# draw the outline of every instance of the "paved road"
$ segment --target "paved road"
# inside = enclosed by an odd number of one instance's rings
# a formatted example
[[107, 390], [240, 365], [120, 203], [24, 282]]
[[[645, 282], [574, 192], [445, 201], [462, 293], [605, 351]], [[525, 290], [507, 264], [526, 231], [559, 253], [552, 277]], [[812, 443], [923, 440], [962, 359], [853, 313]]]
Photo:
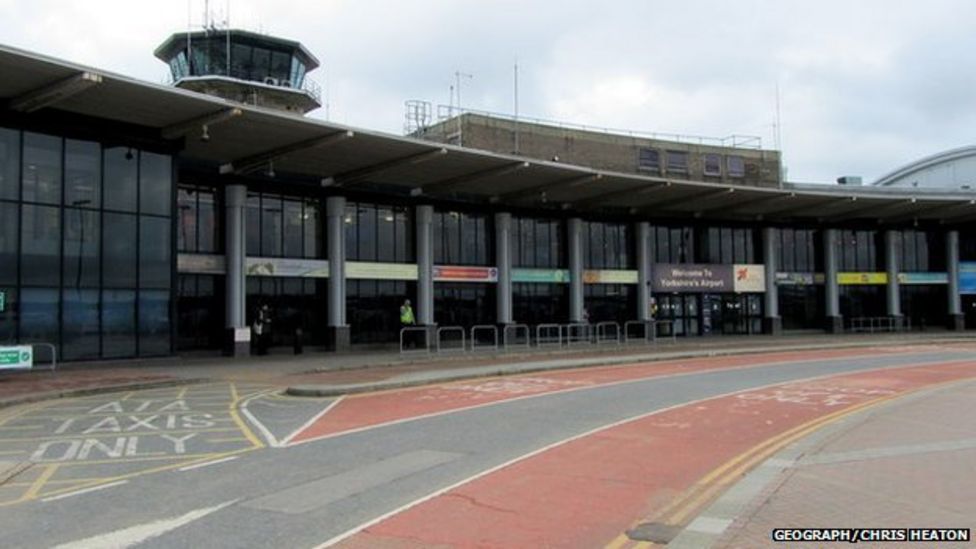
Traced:
[[[343, 409], [350, 399], [297, 399], [279, 396], [272, 386], [217, 384], [56, 401], [6, 410], [0, 417], [0, 525], [5, 545], [20, 547], [84, 547], [101, 546], [314, 547], [326, 542], [355, 543], [346, 537], [364, 525], [511, 462], [574, 438], [650, 413], [730, 393], [806, 379], [853, 372], [923, 365], [929, 372], [973, 359], [973, 352], [965, 347], [945, 347], [861, 350], [819, 359], [815, 352], [771, 362], [756, 356], [752, 367], [738, 359], [708, 359], [691, 368], [649, 370], [637, 377], [633, 369], [595, 370], [590, 383], [537, 374], [499, 390], [498, 379], [434, 393], [410, 393], [430, 400], [456, 393], [501, 391], [507, 397], [460, 406], [448, 402], [441, 411], [409, 412], [377, 422], [350, 422], [347, 429], [332, 429], [327, 437], [301, 436]], [[546, 390], [523, 391], [526, 384], [538, 388], [541, 379]], [[406, 391], [389, 393], [392, 402]]]

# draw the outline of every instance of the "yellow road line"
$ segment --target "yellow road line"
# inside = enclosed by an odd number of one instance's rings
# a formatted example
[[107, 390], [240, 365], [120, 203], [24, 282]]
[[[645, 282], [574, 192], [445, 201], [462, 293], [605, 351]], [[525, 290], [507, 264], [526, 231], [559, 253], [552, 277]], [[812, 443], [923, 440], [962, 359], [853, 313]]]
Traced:
[[184, 387], [177, 393], [176, 397], [179, 401], [180, 400], [184, 398], [189, 387]]
[[239, 415], [238, 408], [238, 404], [243, 400], [237, 391], [235, 383], [230, 384], [231, 395], [233, 399], [228, 408], [231, 416], [242, 433], [250, 442], [255, 449], [262, 448], [266, 445], [255, 435]]
[[46, 466], [45, 469], [24, 493], [21, 497], [21, 500], [26, 500], [35, 498], [39, 492], [55, 473], [59, 467], [59, 464], [53, 464]]

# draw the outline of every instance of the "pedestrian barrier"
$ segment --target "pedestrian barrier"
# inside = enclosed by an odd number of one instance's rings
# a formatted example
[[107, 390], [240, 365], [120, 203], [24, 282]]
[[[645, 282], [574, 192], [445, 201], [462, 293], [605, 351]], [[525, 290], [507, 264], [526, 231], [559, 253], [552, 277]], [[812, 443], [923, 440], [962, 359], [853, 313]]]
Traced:
[[677, 334], [675, 328], [675, 321], [670, 319], [665, 319], [661, 320], [650, 321], [653, 323], [651, 341], [656, 344], [659, 334], [658, 325], [667, 326], [667, 333], [663, 335], [670, 335], [671, 343], [677, 343]]
[[[625, 322], [623, 332], [624, 344], [639, 343], [648, 343], [654, 340], [654, 320], [643, 321], [634, 320]], [[640, 327], [640, 330], [634, 330], [635, 327]]]
[[540, 324], [536, 326], [536, 346], [540, 347], [554, 345], [561, 346], [563, 341], [562, 334], [562, 327], [558, 324]]
[[[400, 354], [417, 354], [422, 353], [426, 354], [432, 351], [429, 339], [430, 328], [421, 326], [410, 326], [401, 328], [400, 333]], [[417, 344], [418, 340], [423, 342], [422, 348]], [[408, 337], [407, 334], [419, 334], [415, 336]]]
[[[531, 339], [529, 326], [524, 324], [509, 324], [504, 327], [503, 332], [503, 346], [506, 350], [516, 345], [523, 346], [528, 349], [531, 345]], [[519, 334], [524, 334], [524, 342], [519, 342]], [[510, 338], [510, 334], [513, 336]]]
[[562, 338], [563, 342], [568, 345], [583, 343], [590, 343], [592, 340], [592, 325], [585, 323], [569, 323], [562, 326], [563, 333]]
[[[468, 349], [466, 347], [465, 332], [464, 328], [459, 326], [447, 326], [443, 327], [438, 327], [436, 331], [436, 352], [440, 353], [445, 352], [464, 352]], [[460, 334], [460, 346], [443, 347], [444, 334]]]
[[596, 344], [609, 343], [613, 343], [619, 345], [621, 342], [621, 330], [620, 325], [616, 322], [607, 321], [597, 323], [596, 328]]
[[[37, 370], [37, 362], [39, 355], [37, 351], [38, 347], [44, 348], [50, 350], [50, 366], [42, 369], [56, 372], [57, 364], [57, 349], [55, 345], [47, 342], [38, 342], [34, 343], [28, 342], [23, 343], [12, 343], [11, 347], [18, 347], [31, 346], [31, 352], [29, 358], [25, 358], [24, 363], [29, 360], [30, 370]], [[10, 371], [20, 370], [20, 366], [11, 366]], [[0, 368], [0, 373], [7, 370]], [[8, 349], [8, 351], [13, 351], [13, 349]]]
[[[496, 326], [492, 325], [476, 325], [471, 328], [470, 335], [470, 347], [471, 351], [488, 349], [493, 350], [498, 350], [498, 331]], [[491, 334], [491, 344], [479, 345], [479, 340], [478, 336], [479, 332], [483, 334]]]
[[900, 330], [894, 316], [885, 316], [883, 317], [854, 317], [850, 319], [849, 328], [851, 332], [867, 332], [871, 333], [878, 332], [892, 332]]

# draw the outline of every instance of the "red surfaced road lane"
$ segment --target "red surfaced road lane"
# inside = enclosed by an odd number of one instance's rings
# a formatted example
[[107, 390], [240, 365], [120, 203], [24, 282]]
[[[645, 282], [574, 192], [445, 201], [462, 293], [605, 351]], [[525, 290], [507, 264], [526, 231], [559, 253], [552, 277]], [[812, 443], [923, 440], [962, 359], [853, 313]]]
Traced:
[[302, 443], [376, 425], [536, 395], [677, 374], [683, 374], [722, 369], [750, 367], [779, 363], [838, 358], [853, 358], [895, 352], [882, 348], [802, 351], [665, 361], [629, 365], [546, 372], [445, 384], [434, 386], [388, 391], [347, 397], [314, 422], [292, 437], [289, 443]]
[[466, 483], [371, 526], [342, 542], [344, 548], [390, 548], [451, 547], [455, 548], [602, 547], [642, 519], [654, 517], [706, 475], [734, 457], [772, 438], [817, 418], [880, 398], [889, 398], [934, 384], [975, 377], [974, 363], [969, 361], [856, 373], [756, 389], [677, 407], [590, 434], [514, 463]]

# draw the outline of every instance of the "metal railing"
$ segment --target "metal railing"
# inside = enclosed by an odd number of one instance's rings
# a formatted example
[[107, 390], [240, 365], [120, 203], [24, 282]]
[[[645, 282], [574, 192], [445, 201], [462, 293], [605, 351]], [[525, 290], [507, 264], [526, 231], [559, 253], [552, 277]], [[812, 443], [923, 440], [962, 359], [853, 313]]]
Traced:
[[592, 340], [592, 325], [585, 323], [570, 323], [561, 325], [562, 339], [565, 345], [569, 345], [583, 343], [590, 343]]
[[[505, 326], [503, 330], [503, 345], [504, 349], [508, 349], [516, 345], [523, 346], [527, 349], [531, 347], [531, 334], [529, 326], [524, 324], [511, 324]], [[518, 340], [518, 334], [524, 334], [524, 343], [511, 343], [512, 339], [508, 338], [510, 333], [514, 335], [513, 339]]]
[[667, 334], [663, 334], [666, 336], [670, 336], [672, 343], [677, 343], [677, 332], [675, 329], [676, 321], [672, 319], [658, 319], [650, 321], [652, 324], [652, 331], [651, 342], [656, 343], [659, 335], [658, 325], [667, 326]]
[[881, 316], [877, 317], [854, 317], [850, 319], [849, 328], [850, 332], [866, 332], [870, 333], [879, 332], [894, 332], [899, 331], [903, 328], [899, 324], [897, 317], [891, 316]]
[[[536, 326], [536, 346], [539, 347], [554, 345], [561, 346], [563, 342], [562, 333], [562, 325], [558, 324], [540, 324]], [[553, 338], [553, 333], [555, 334], [555, 338]]]
[[[625, 321], [623, 332], [623, 338], [624, 344], [639, 343], [651, 343], [654, 339], [654, 333], [655, 327], [653, 320], [639, 321], [640, 320]], [[631, 329], [638, 326], [641, 327], [641, 336], [633, 335], [635, 330]]]
[[[596, 324], [596, 336], [595, 343], [599, 344], [606, 343], [613, 343], [619, 345], [621, 342], [621, 326], [616, 322], [605, 321]], [[612, 337], [608, 336], [611, 331], [612, 333]]]
[[[470, 331], [470, 348], [472, 351], [489, 349], [490, 350], [498, 350], [498, 330], [496, 326], [492, 325], [474, 325]], [[490, 333], [492, 343], [490, 344], [479, 345], [478, 332], [485, 333]]]
[[[400, 354], [425, 353], [430, 353], [432, 350], [429, 336], [430, 328], [423, 326], [410, 326], [401, 328], [400, 333]], [[418, 339], [422, 339], [424, 347], [420, 348], [416, 345]], [[407, 337], [407, 334], [415, 334], [420, 334], [420, 337]], [[408, 347], [407, 344], [412, 344], [414, 347]]]
[[[463, 352], [467, 350], [464, 328], [459, 326], [445, 326], [436, 328], [436, 344], [435, 349], [437, 353], [448, 352], [453, 352], [458, 351]], [[443, 336], [445, 333], [450, 334], [460, 334], [460, 347], [445, 347], [442, 345], [443, 341]]]

